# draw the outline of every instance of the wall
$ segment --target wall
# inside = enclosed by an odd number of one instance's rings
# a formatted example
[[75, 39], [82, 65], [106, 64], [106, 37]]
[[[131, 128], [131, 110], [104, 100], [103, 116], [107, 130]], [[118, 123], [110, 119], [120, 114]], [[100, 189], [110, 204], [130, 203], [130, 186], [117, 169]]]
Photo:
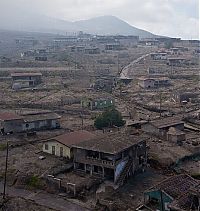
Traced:
[[[71, 158], [71, 152], [70, 148], [64, 145], [59, 143], [60, 142], [54, 141], [47, 141], [49, 142], [44, 142], [43, 147], [43, 152], [45, 152], [49, 154], [52, 154], [52, 146], [55, 146], [55, 155], [60, 157], [60, 147], [63, 147], [63, 157]], [[45, 144], [48, 144], [48, 150], [45, 149]]]
[[7, 133], [12, 132], [16, 133], [14, 132], [22, 132], [22, 121], [24, 120], [12, 120], [10, 121], [6, 121], [2, 122], [2, 127], [4, 128], [4, 132]]

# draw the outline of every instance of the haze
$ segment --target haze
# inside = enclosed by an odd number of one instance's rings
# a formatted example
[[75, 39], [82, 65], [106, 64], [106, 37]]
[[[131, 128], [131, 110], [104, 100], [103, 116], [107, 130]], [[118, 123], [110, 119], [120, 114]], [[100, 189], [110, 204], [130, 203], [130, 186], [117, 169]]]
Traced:
[[0, 0], [0, 29], [15, 29], [15, 25], [18, 24], [22, 25], [31, 23], [37, 25], [41, 17], [46, 16], [53, 18], [70, 21], [74, 21], [106, 15], [111, 15], [116, 16], [132, 25], [149, 31], [155, 34], [176, 37], [180, 37], [184, 39], [199, 39], [199, 32], [198, 28], [199, 24], [198, 4], [198, 0], [114, 0], [55, 0]]

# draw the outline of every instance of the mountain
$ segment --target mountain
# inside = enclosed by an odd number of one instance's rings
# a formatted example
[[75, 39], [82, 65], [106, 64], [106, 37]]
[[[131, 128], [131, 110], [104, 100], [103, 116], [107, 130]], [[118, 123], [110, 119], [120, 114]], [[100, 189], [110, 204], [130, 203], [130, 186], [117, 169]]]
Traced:
[[40, 15], [36, 15], [29, 13], [22, 13], [15, 16], [9, 16], [8, 18], [4, 17], [0, 14], [0, 19], [8, 21], [0, 21], [0, 29], [24, 31], [38, 32], [66, 34], [64, 33], [68, 32], [72, 32], [85, 31], [83, 32], [99, 35], [134, 35], [147, 38], [153, 37], [157, 36], [153, 34], [144, 30], [139, 29], [130, 25], [124, 21], [116, 17], [112, 16], [103, 16], [90, 19], [72, 22], [67, 21], [48, 17]]
[[130, 25], [124, 21], [116, 17], [112, 16], [103, 16], [95, 18], [94, 18], [87, 20], [77, 21], [73, 23], [80, 29], [85, 32], [92, 33], [92, 34], [109, 35], [117, 35], [115, 34], [124, 35], [134, 35], [142, 37], [152, 37], [156, 36], [151, 33], [141, 29], [139, 29]]

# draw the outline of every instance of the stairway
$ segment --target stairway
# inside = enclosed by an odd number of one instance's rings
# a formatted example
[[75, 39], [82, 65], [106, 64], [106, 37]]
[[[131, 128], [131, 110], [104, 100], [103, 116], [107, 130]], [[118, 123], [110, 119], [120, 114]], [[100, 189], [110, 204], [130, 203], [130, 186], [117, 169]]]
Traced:
[[128, 161], [125, 166], [121, 173], [117, 179], [116, 184], [119, 186], [123, 185], [123, 183], [125, 179], [131, 168], [132, 164], [132, 160], [128, 160]]

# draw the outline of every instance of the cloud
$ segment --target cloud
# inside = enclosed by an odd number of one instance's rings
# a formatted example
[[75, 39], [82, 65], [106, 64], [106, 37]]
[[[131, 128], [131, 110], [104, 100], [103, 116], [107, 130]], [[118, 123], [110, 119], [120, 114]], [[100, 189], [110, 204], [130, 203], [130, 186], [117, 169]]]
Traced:
[[40, 14], [58, 18], [71, 21], [86, 19], [98, 16], [107, 15], [113, 15], [118, 17], [137, 27], [145, 29], [157, 34], [186, 38], [199, 38], [199, 32], [198, 27], [199, 25], [198, 0], [0, 0], [0, 15], [8, 12], [14, 16], [20, 13], [27, 14], [28, 17], [31, 14]]

